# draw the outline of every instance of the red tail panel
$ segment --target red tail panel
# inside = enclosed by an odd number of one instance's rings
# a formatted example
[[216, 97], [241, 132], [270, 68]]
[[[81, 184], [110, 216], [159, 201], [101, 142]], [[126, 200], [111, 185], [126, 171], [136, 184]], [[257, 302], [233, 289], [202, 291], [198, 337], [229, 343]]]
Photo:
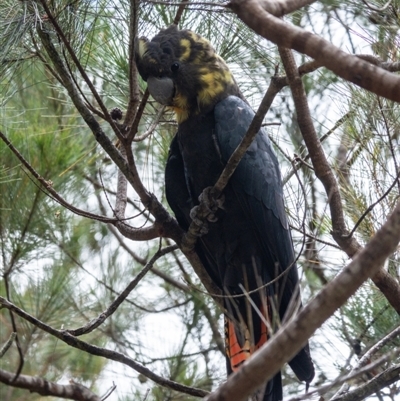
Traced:
[[[252, 336], [247, 328], [246, 329], [243, 337], [245, 341], [239, 341], [235, 331], [235, 323], [231, 320], [225, 317], [225, 344], [227, 357], [229, 358], [232, 371], [235, 372], [240, 368], [241, 364], [245, 362], [248, 358], [266, 342], [268, 338], [268, 329], [264, 322], [261, 323], [261, 333], [255, 333], [256, 335]], [[257, 344], [254, 344], [254, 337], [259, 338]], [[264, 317], [267, 314], [263, 313]]]

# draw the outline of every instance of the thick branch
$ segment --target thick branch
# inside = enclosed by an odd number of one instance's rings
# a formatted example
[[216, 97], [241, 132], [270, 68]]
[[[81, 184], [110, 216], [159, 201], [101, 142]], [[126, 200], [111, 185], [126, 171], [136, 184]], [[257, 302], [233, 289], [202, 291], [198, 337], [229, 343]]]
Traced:
[[328, 198], [332, 222], [333, 235], [335, 239], [344, 251], [351, 257], [361, 248], [358, 242], [353, 238], [342, 239], [347, 233], [340, 192], [338, 184], [326, 157], [314, 127], [306, 96], [304, 87], [301, 79], [291, 50], [279, 47], [279, 51], [283, 65], [285, 69], [289, 84], [292, 93], [296, 111], [298, 124], [311, 159], [316, 176], [320, 180], [324, 187]]
[[31, 392], [37, 393], [43, 396], [50, 396], [80, 401], [100, 401], [100, 397], [93, 393], [86, 387], [78, 383], [71, 382], [67, 385], [63, 385], [48, 381], [42, 378], [33, 376], [23, 375], [19, 375], [17, 379], [13, 380], [15, 374], [10, 372], [0, 369], [0, 382], [4, 383], [11, 386], [28, 390]]
[[350, 264], [343, 269], [341, 273], [325, 286], [315, 298], [307, 304], [294, 319], [281, 328], [275, 336], [271, 338], [268, 342], [245, 363], [239, 371], [230, 376], [227, 382], [207, 398], [207, 401], [242, 401], [280, 370], [284, 363], [292, 359], [314, 333], [348, 298], [354, 294], [367, 278], [373, 276], [377, 272], [388, 256], [394, 252], [400, 240], [400, 202], [398, 202], [393, 212], [382, 227], [364, 248], [358, 253]]
[[395, 101], [400, 102], [400, 77], [384, 70], [345, 52], [339, 49], [324, 39], [318, 36], [298, 27], [290, 25], [265, 11], [258, 0], [232, 0], [229, 5], [242, 21], [257, 33], [274, 43], [280, 46], [293, 49], [303, 54], [310, 56], [324, 66], [332, 71], [340, 77], [376, 94]]
[[273, 15], [277, 17], [281, 17], [285, 15], [300, 9], [301, 8], [316, 2], [316, 0], [277, 0], [273, 1], [267, 0], [260, 0], [259, 2], [263, 9]]

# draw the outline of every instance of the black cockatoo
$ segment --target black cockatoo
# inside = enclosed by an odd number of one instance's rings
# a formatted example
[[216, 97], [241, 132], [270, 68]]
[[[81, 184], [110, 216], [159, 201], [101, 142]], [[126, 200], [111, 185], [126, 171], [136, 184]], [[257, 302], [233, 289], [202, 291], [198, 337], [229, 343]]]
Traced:
[[[235, 171], [224, 191], [223, 200], [208, 223], [208, 231], [197, 240], [196, 250], [209, 275], [225, 296], [225, 325], [227, 368], [228, 374], [237, 370], [246, 359], [272, 336], [278, 321], [283, 319], [290, 304], [300, 306], [299, 282], [292, 241], [283, 201], [283, 189], [278, 162], [266, 133], [261, 129]], [[254, 116], [254, 112], [243, 97], [233, 76], [224, 60], [216, 53], [209, 41], [188, 30], [180, 30], [174, 24], [159, 33], [150, 41], [142, 37], [136, 41], [135, 50], [136, 63], [141, 77], [147, 82], [149, 91], [156, 101], [175, 110], [178, 123], [178, 130], [171, 144], [165, 174], [166, 198], [180, 225], [186, 231], [192, 221], [193, 213], [204, 190], [213, 186], [219, 177], [230, 156], [243, 138]], [[314, 369], [307, 344], [289, 363], [299, 379], [308, 383], [314, 378]], [[277, 373], [257, 395], [257, 399], [265, 401], [278, 401], [282, 399], [281, 373]]]

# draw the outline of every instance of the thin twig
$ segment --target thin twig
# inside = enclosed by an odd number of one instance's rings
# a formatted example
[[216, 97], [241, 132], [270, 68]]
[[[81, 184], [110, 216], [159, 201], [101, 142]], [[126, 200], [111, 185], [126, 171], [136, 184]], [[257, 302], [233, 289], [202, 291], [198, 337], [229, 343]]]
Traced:
[[114, 382], [113, 383], [112, 387], [108, 390], [107, 391], [101, 398], [101, 401], [105, 401], [115, 390], [117, 387]]
[[[310, 391], [306, 394], [293, 397], [286, 401], [300, 401], [308, 399], [314, 394], [318, 394], [321, 396], [325, 394], [340, 384], [345, 383], [362, 376], [367, 373], [374, 370], [378, 367], [389, 361], [393, 360], [396, 356], [400, 354], [400, 349], [397, 350], [388, 352], [388, 353], [372, 363], [369, 364], [358, 370], [355, 370], [345, 375], [340, 376], [333, 380], [329, 383], [325, 385], [319, 387], [314, 390]], [[332, 397], [330, 401], [338, 401], [337, 397], [340, 396], [338, 392], [334, 397]]]
[[155, 119], [146, 132], [138, 137], [134, 137], [133, 140], [134, 142], [138, 142], [142, 141], [152, 134], [159, 123], [160, 119], [162, 116], [165, 109], [165, 106], [162, 106], [156, 115]]
[[362, 0], [363, 3], [371, 10], [377, 12], [381, 12], [387, 9], [388, 7], [392, 2], [392, 0], [388, 0], [386, 4], [384, 4], [381, 8], [373, 6], [374, 5], [369, 4], [366, 0]]
[[16, 338], [17, 334], [16, 332], [12, 332], [9, 337], [5, 344], [4, 344], [0, 350], [0, 358], [2, 358], [11, 346], [13, 342]]
[[6, 136], [0, 131], [0, 137], [3, 141], [20, 161], [24, 167], [28, 170], [31, 175], [37, 179], [45, 190], [44, 192], [54, 200], [63, 206], [67, 209], [78, 215], [89, 218], [91, 219], [108, 223], [115, 223], [117, 219], [98, 215], [85, 211], [81, 209], [77, 208], [69, 203], [64, 199], [54, 190], [52, 186], [52, 182], [44, 179], [23, 156], [12, 144]]
[[129, 131], [127, 134], [127, 143], [129, 144], [133, 139], [137, 133], [139, 124], [140, 122], [145, 108], [149, 97], [149, 92], [147, 86], [146, 89], [143, 95], [142, 99], [140, 103], [134, 120], [131, 127], [130, 126]]
[[96, 318], [89, 322], [84, 326], [80, 328], [71, 330], [65, 330], [69, 333], [74, 336], [80, 336], [88, 333], [92, 331], [98, 327], [110, 316], [114, 313], [121, 304], [139, 283], [150, 269], [151, 269], [156, 261], [157, 260], [164, 255], [177, 249], [177, 245], [173, 245], [163, 249], [159, 249], [147, 263], [137, 276], [133, 279], [125, 289], [111, 304], [107, 309]]
[[[336, 122], [333, 127], [329, 130], [323, 135], [321, 137], [319, 140], [321, 144], [344, 123], [348, 120], [348, 119], [353, 113], [353, 111], [349, 111], [338, 120]], [[291, 178], [294, 174], [296, 168], [296, 170], [300, 169], [301, 165], [301, 163], [297, 165], [293, 166], [293, 168], [283, 179], [283, 185], [285, 185]], [[310, 159], [310, 155], [308, 152], [304, 157], [300, 158], [301, 162], [304, 162], [309, 159]], [[299, 68], [299, 73], [300, 71], [300, 66]]]
[[399, 182], [400, 176], [400, 171], [399, 171], [396, 178], [395, 179], [391, 185], [380, 198], [369, 206], [364, 212], [358, 220], [349, 234], [345, 236], [342, 237], [346, 238], [350, 238], [354, 233], [365, 218], [373, 209], [373, 208], [381, 202], [391, 191], [394, 187]]
[[92, 82], [86, 73], [70, 44], [63, 31], [52, 14], [45, 0], [39, 0], [43, 7], [46, 13], [48, 18], [55, 29], [57, 33], [61, 39], [78, 70], [91, 91], [106, 118], [113, 130], [116, 136], [121, 140], [122, 136], [120, 131], [115, 123], [112, 119], [107, 109]]

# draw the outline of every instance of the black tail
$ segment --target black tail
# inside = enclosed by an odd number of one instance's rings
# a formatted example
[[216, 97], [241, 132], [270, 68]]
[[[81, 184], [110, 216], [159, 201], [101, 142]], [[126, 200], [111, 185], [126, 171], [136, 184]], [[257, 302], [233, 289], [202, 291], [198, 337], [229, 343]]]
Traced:
[[257, 393], [256, 397], [252, 397], [254, 401], [280, 401], [283, 399], [281, 374], [279, 371], [266, 385], [264, 389], [264, 391], [259, 390], [259, 396]]

